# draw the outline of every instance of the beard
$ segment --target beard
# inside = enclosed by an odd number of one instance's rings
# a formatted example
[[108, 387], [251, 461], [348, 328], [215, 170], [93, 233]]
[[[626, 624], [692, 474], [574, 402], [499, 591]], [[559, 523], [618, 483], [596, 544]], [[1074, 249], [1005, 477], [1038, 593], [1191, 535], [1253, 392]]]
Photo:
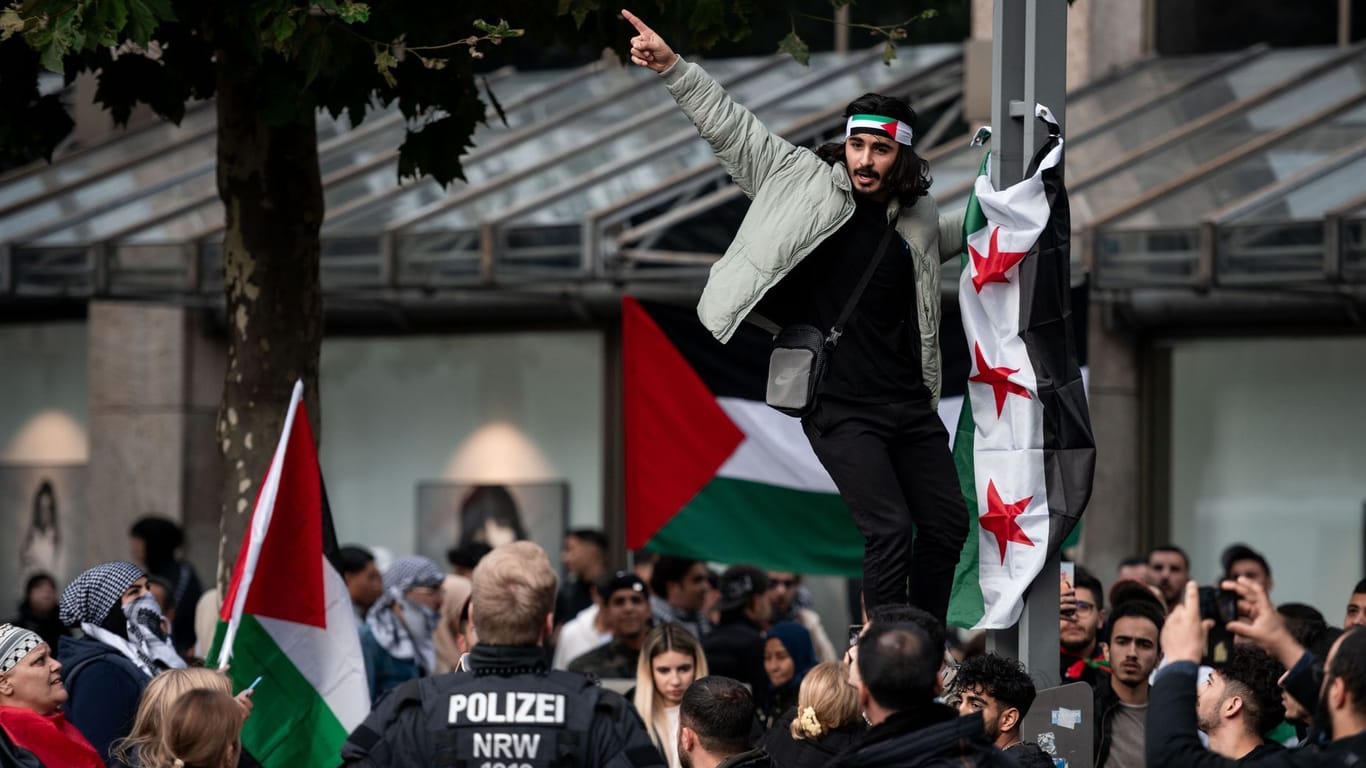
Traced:
[[1329, 741], [1333, 740], [1331, 712], [1328, 701], [1328, 693], [1334, 678], [1326, 674], [1318, 698], [1311, 722], [1325, 733]]
[[1081, 654], [1089, 647], [1093, 645], [1096, 637], [1092, 636], [1081, 640], [1060, 640], [1060, 644], [1062, 648], [1070, 653], [1077, 655]]

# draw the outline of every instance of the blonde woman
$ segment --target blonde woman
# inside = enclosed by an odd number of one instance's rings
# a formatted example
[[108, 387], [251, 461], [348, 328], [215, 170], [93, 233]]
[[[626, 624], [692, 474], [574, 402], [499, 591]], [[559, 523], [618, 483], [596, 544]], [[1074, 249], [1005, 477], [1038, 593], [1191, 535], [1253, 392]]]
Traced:
[[[217, 670], [199, 667], [169, 670], [154, 677], [144, 690], [130, 735], [115, 743], [110, 755], [115, 759], [111, 766], [128, 766], [132, 768], [156, 768], [173, 765], [175, 759], [165, 741], [166, 726], [183, 695], [193, 690], [207, 690], [225, 693], [231, 698], [231, 682], [225, 674]], [[251, 711], [250, 690], [246, 690], [236, 700], [243, 718]], [[247, 763], [254, 765], [255, 761], [248, 759]]]
[[679, 723], [679, 709], [684, 693], [694, 680], [704, 677], [708, 674], [706, 659], [698, 640], [680, 624], [671, 622], [652, 628], [644, 640], [637, 667], [634, 706], [648, 730], [652, 741], [666, 758], [670, 768], [680, 768], [677, 746]]
[[807, 673], [800, 686], [796, 707], [779, 718], [762, 740], [774, 764], [789, 768], [818, 768], [856, 742], [866, 726], [860, 715], [856, 691], [848, 682], [848, 666], [840, 660], [818, 664]]
[[228, 693], [217, 690], [197, 689], [188, 692], [176, 700], [165, 726], [163, 745], [169, 753], [169, 762], [144, 763], [142, 768], [238, 768], [242, 753], [240, 734], [245, 717], [242, 707]]

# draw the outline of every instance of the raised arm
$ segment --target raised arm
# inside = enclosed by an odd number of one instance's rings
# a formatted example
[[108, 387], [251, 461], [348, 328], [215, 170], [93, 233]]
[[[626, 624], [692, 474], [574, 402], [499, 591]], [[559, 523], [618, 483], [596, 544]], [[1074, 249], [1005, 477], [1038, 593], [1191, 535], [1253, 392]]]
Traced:
[[701, 67], [682, 60], [654, 30], [633, 14], [623, 8], [622, 15], [638, 32], [631, 40], [631, 62], [662, 75], [671, 94], [691, 120], [735, 182], [747, 196], [753, 197], [764, 181], [777, 169], [787, 162], [823, 163], [814, 154], [799, 149], [767, 128], [750, 112], [738, 104]]

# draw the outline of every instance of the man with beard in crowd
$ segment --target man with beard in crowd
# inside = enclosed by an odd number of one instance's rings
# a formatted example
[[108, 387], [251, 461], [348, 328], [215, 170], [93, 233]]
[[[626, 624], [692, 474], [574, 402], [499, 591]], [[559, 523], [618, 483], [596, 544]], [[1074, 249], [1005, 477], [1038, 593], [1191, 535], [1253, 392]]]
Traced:
[[801, 575], [792, 572], [778, 571], [769, 571], [767, 575], [768, 579], [768, 599], [771, 609], [770, 626], [785, 621], [791, 621], [799, 624], [809, 630], [818, 662], [833, 661], [837, 659], [833, 645], [822, 624], [820, 616], [813, 609], [801, 607], [797, 602], [797, 596], [801, 586]]
[[1173, 545], [1164, 545], [1153, 548], [1148, 555], [1148, 573], [1149, 583], [1158, 588], [1167, 604], [1168, 611], [1183, 600], [1185, 584], [1190, 579], [1190, 567], [1189, 558], [1183, 550]]
[[[1200, 619], [1198, 588], [1193, 581], [1186, 585], [1184, 601], [1166, 619], [1161, 640], [1168, 664], [1159, 671], [1151, 691], [1147, 727], [1146, 753], [1148, 765], [1227, 768], [1246, 763], [1288, 765], [1289, 755], [1280, 745], [1265, 741], [1263, 735], [1281, 723], [1284, 713], [1278, 680], [1284, 669], [1279, 661], [1253, 645], [1235, 645], [1227, 662], [1211, 672], [1206, 681], [1196, 684], [1210, 622]], [[1196, 729], [1208, 736], [1209, 750], [1202, 747]]]
[[1061, 582], [1062, 594], [1059, 633], [1061, 649], [1060, 673], [1063, 684], [1080, 681], [1086, 682], [1094, 688], [1103, 683], [1108, 683], [1108, 671], [1104, 648], [1098, 640], [1099, 631], [1105, 620], [1103, 588], [1100, 581], [1082, 567], [1076, 565], [1073, 582], [1070, 586], [1065, 579]]
[[686, 691], [680, 705], [677, 753], [682, 768], [771, 768], [771, 759], [764, 749], [751, 747], [751, 726], [755, 719], [754, 698], [741, 682], [727, 677], [713, 675], [694, 681]]

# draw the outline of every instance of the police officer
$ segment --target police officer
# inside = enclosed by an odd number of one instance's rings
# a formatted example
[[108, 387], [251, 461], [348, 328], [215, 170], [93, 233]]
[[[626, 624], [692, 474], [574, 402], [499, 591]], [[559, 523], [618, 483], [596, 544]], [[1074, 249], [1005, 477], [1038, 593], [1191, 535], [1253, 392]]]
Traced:
[[543, 646], [552, 633], [557, 580], [546, 554], [534, 543], [519, 541], [495, 548], [474, 570], [471, 616], [480, 641], [469, 653], [470, 670], [412, 680], [395, 689], [349, 737], [342, 751], [343, 764], [349, 768], [379, 768], [420, 765], [436, 768], [550, 768], [554, 767], [665, 768], [666, 763], [651, 742], [638, 716], [619, 695], [601, 688], [591, 677], [549, 668]]

